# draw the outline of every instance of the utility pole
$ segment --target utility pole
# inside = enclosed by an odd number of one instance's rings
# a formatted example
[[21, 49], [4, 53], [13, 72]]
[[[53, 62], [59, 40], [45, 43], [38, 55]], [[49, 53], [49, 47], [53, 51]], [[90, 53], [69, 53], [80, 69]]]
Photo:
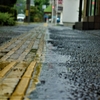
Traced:
[[54, 0], [54, 22], [56, 25], [56, 0]]
[[55, 22], [54, 21], [54, 3], [55, 2], [51, 1], [52, 7], [52, 18], [51, 23]]
[[26, 22], [28, 22], [29, 24], [30, 20], [30, 0], [27, 0], [26, 3]]
[[79, 3], [79, 17], [78, 21], [81, 22], [82, 12], [82, 0], [80, 0]]
[[55, 26], [57, 22], [56, 18], [57, 20], [57, 0], [52, 0], [52, 23], [55, 23]]

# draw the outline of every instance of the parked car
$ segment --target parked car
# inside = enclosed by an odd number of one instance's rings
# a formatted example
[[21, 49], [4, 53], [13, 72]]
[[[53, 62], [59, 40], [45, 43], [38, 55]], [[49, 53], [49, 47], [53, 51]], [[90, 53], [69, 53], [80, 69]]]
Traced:
[[24, 21], [25, 17], [25, 14], [18, 14], [17, 17], [17, 21]]

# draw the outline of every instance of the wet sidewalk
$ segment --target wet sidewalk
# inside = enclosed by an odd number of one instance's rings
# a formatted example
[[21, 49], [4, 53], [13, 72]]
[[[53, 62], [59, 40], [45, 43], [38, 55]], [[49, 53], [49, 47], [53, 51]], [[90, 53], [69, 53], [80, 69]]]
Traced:
[[[45, 35], [45, 31], [46, 31], [45, 27], [40, 26], [32, 29], [25, 33], [15, 37], [1, 45], [0, 48], [0, 100], [9, 100], [7, 99], [14, 100], [21, 100], [25, 97], [26, 91], [28, 87], [31, 80], [34, 80], [34, 84], [38, 83], [38, 79], [40, 71], [41, 63], [40, 61], [43, 54], [43, 50], [45, 43], [44, 39]], [[33, 76], [34, 73], [34, 78]]]
[[100, 30], [96, 31], [83, 31], [73, 30], [70, 28], [58, 26], [49, 26], [47, 30], [45, 40], [46, 38], [46, 45], [44, 51], [45, 56], [45, 60], [43, 63], [41, 72], [39, 80], [41, 80], [40, 81], [39, 85], [38, 83], [35, 90], [28, 96], [29, 100], [99, 100], [100, 98], [100, 35], [99, 37]]

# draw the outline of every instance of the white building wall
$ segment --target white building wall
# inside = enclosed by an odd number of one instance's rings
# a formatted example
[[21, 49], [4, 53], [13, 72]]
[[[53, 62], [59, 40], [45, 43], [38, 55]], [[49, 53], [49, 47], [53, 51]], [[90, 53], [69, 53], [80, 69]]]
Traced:
[[62, 21], [65, 22], [73, 22], [71, 23], [76, 22], [78, 21], [78, 17], [79, 5], [79, 0], [63, 0], [63, 16]]

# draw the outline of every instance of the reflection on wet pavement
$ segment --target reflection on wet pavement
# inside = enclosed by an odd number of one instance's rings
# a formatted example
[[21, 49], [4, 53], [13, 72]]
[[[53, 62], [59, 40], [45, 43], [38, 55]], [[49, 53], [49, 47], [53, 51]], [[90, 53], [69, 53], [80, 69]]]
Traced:
[[35, 91], [32, 92], [30, 96], [29, 95], [30, 100], [99, 100], [100, 98], [100, 37], [96, 35], [89, 34], [86, 32], [79, 31], [75, 30], [74, 31], [68, 28], [58, 27], [52, 28], [51, 26], [48, 31], [46, 35], [46, 48], [44, 52], [45, 52], [45, 61], [42, 66], [42, 69], [40, 77], [40, 82], [37, 86]]

